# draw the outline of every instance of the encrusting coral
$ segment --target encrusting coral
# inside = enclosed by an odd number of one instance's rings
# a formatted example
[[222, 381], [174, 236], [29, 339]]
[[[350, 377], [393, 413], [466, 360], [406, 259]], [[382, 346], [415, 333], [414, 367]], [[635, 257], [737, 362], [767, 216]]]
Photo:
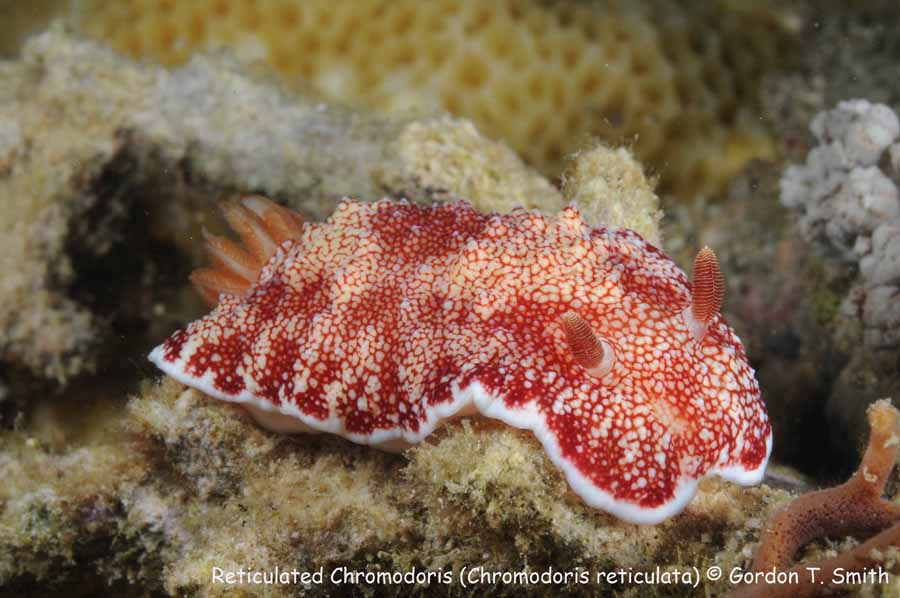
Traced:
[[[800, 584], [760, 584], [742, 589], [734, 597], [767, 596], [814, 596], [833, 586], [835, 570], [860, 571], [878, 562], [879, 552], [891, 547], [897, 547], [900, 540], [900, 504], [882, 498], [886, 482], [895, 464], [900, 438], [900, 414], [888, 398], [872, 403], [867, 413], [871, 429], [868, 446], [857, 471], [847, 482], [839, 486], [802, 495], [789, 503], [768, 521], [763, 530], [752, 568], [760, 573], [787, 568], [793, 560], [798, 550], [813, 540], [827, 536], [875, 535], [859, 546], [837, 557], [798, 566], [790, 570], [799, 573]], [[818, 567], [819, 583], [813, 583], [808, 567]]]
[[491, 138], [503, 140], [548, 174], [559, 175], [566, 157], [592, 135], [613, 143], [633, 142], [636, 156], [659, 171], [663, 188], [686, 195], [714, 193], [751, 158], [773, 155], [772, 135], [759, 123], [758, 82], [782, 60], [790, 37], [789, 19], [773, 18], [781, 9], [771, 5], [760, 10], [733, 10], [725, 2], [609, 1], [597, 3], [508, 0], [486, 3], [475, 0], [403, 1], [287, 1], [215, 0], [187, 3], [164, 1], [154, 3], [77, 0], [72, 3], [75, 23], [83, 30], [131, 56], [155, 59], [169, 66], [183, 63], [195, 50], [229, 46], [246, 56], [264, 60], [289, 81], [303, 81], [334, 100], [391, 112], [410, 109], [447, 112], [472, 120]]

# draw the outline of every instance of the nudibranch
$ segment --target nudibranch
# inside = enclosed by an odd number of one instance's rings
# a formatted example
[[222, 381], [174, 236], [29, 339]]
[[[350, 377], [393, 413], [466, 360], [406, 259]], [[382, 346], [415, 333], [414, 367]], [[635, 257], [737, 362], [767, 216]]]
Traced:
[[587, 226], [573, 204], [551, 218], [519, 208], [507, 214], [483, 214], [464, 201], [427, 207], [389, 199], [367, 204], [344, 199], [324, 223], [303, 222], [297, 213], [253, 195], [225, 207], [225, 216], [244, 244], [207, 234], [212, 267], [196, 271], [191, 278], [214, 311], [175, 333], [149, 355], [163, 372], [218, 399], [243, 404], [262, 426], [281, 432], [326, 432], [386, 450], [399, 450], [418, 443], [448, 419], [476, 413], [534, 433], [573, 489], [586, 503], [632, 522], [654, 524], [680, 511], [694, 495], [699, 478], [714, 474], [744, 485], [760, 482], [771, 450], [771, 426], [741, 342], [719, 313], [724, 288], [718, 261], [709, 248], [698, 253], [692, 283], [668, 257], [631, 230]]

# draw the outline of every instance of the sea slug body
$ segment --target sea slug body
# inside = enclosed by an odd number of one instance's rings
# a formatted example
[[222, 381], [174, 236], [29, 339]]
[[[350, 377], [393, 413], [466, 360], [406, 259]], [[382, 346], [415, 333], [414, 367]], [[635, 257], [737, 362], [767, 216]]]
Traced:
[[447, 419], [475, 413], [533, 431], [576, 493], [587, 503], [635, 523], [656, 523], [680, 511], [692, 497], [699, 479], [712, 473], [745, 485], [760, 482], [771, 450], [771, 429], [756, 381], [740, 341], [721, 316], [722, 282], [715, 254], [705, 248], [695, 261], [693, 285], [670, 259], [631, 230], [587, 227], [573, 204], [552, 218], [518, 208], [507, 214], [482, 214], [463, 201], [428, 207], [386, 200], [369, 204], [344, 200], [324, 223], [301, 223], [298, 215], [258, 196], [228, 206], [224, 213], [246, 247], [220, 237], [207, 236], [214, 267], [194, 272], [193, 282], [216, 309], [171, 336], [149, 356], [165, 373], [214, 397], [243, 404], [263, 426], [280, 431], [329, 432], [359, 443], [395, 451], [420, 442]]

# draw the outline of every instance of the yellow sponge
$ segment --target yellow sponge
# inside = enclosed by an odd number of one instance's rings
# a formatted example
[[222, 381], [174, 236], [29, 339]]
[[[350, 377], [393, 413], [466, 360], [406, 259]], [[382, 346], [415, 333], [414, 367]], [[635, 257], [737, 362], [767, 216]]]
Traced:
[[391, 112], [408, 109], [445, 111], [470, 119], [488, 136], [503, 140], [545, 173], [559, 176], [565, 157], [595, 138], [631, 146], [637, 156], [660, 175], [662, 190], [686, 195], [715, 193], [749, 159], [771, 154], [771, 137], [759, 122], [756, 93], [761, 76], [777, 61], [782, 35], [776, 21], [757, 11], [733, 11], [725, 3], [651, 0], [609, 0], [597, 2], [525, 0], [75, 0], [77, 23], [87, 32], [132, 56], [149, 58], [170, 65], [182, 63], [196, 50], [229, 45], [244, 55], [265, 60], [288, 80], [311, 85], [328, 96], [353, 105]]

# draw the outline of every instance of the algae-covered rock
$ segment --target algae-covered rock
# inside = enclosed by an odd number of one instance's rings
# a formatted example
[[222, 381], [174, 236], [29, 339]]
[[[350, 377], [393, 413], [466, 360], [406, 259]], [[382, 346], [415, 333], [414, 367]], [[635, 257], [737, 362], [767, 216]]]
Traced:
[[599, 145], [575, 155], [573, 166], [565, 178], [563, 192], [566, 198], [580, 204], [586, 220], [591, 223], [628, 228], [636, 231], [654, 245], [661, 246], [659, 226], [663, 214], [659, 209], [659, 200], [653, 190], [655, 181], [648, 179], [642, 166], [627, 149]]
[[0, 497], [0, 588], [7, 595], [27, 595], [29, 588], [40, 588], [40, 593], [51, 593], [72, 583], [84, 584], [83, 595], [113, 590], [135, 583], [153, 583], [166, 543], [159, 529], [128, 517], [128, 510], [138, 482], [144, 478], [149, 463], [134, 454], [133, 445], [120, 433], [121, 423], [114, 414], [93, 403], [93, 416], [76, 420], [96, 431], [104, 430], [104, 439], [86, 440], [55, 450], [52, 436], [43, 433], [7, 432], [0, 433], [0, 474], [3, 480]]
[[504, 144], [485, 139], [471, 122], [446, 116], [407, 123], [389, 148], [389, 155], [396, 158], [396, 167], [382, 174], [380, 181], [389, 189], [410, 190], [409, 195], [414, 199], [417, 188], [432, 198], [466, 197], [476, 208], [487, 211], [508, 211], [516, 206], [542, 209], [547, 212], [556, 212], [565, 205], [559, 191], [543, 177], [525, 167], [521, 159]]
[[[236, 406], [216, 401], [169, 379], [147, 386], [120, 417], [121, 431], [108, 443], [89, 443], [54, 455], [39, 443], [6, 433], [2, 466], [5, 483], [0, 531], [0, 584], [25, 591], [58, 586], [76, 578], [126, 580], [149, 593], [231, 596], [237, 587], [214, 580], [215, 571], [274, 571], [275, 567], [326, 572], [323, 583], [269, 585], [246, 583], [240, 589], [247, 596], [317, 595], [373, 589], [384, 595], [482, 594], [515, 588], [530, 595], [542, 595], [557, 585], [529, 586], [480, 577], [465, 589], [458, 580], [465, 568], [482, 567], [484, 572], [586, 571], [592, 583], [571, 582], [566, 588], [574, 595], [591, 595], [609, 588], [643, 596], [640, 583], [596, 584], [596, 573], [670, 567], [745, 566], [762, 520], [790, 495], [767, 487], [744, 489], [716, 479], [702, 483], [697, 497], [683, 514], [655, 527], [627, 524], [581, 503], [531, 435], [483, 420], [464, 421], [447, 428], [405, 455], [391, 455], [326, 436], [285, 436], [263, 431]], [[406, 582], [349, 584], [352, 575], [415, 571], [444, 572], [448, 575], [417, 586]], [[661, 585], [659, 595], [672, 595]]]

